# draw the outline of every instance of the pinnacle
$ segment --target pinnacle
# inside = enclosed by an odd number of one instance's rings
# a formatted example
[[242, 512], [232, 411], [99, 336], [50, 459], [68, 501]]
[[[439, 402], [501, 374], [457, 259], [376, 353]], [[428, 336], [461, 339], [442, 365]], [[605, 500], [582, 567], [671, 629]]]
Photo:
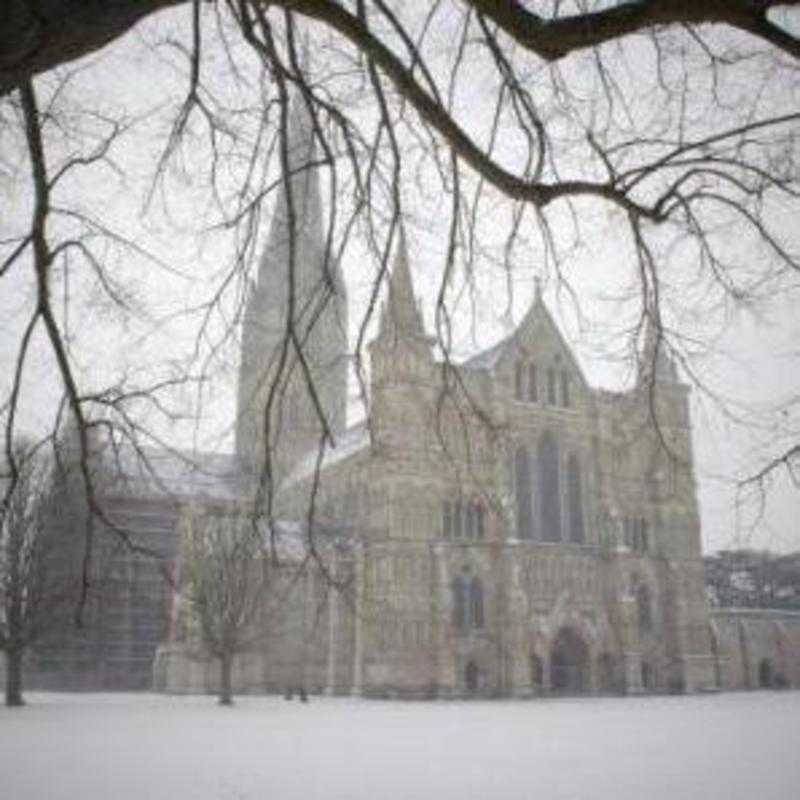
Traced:
[[398, 337], [425, 338], [424, 326], [414, 293], [408, 258], [408, 249], [403, 225], [400, 224], [399, 242], [389, 283], [387, 303], [384, 308], [381, 320], [381, 335], [393, 331]]

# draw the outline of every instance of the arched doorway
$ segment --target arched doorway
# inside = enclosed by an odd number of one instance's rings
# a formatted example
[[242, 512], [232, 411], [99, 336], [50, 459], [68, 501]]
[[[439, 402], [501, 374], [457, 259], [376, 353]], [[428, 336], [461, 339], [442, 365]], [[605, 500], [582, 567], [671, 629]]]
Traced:
[[598, 691], [605, 694], [609, 694], [617, 692], [619, 688], [617, 677], [617, 672], [614, 657], [609, 653], [602, 653], [598, 659], [597, 664], [597, 685]]
[[773, 623], [774, 648], [775, 658], [773, 665], [774, 669], [773, 674], [773, 688], [788, 688], [789, 684], [788, 679], [789, 671], [787, 667], [787, 661], [783, 630], [778, 623]]
[[551, 659], [551, 687], [553, 692], [574, 694], [586, 691], [589, 683], [589, 659], [587, 646], [574, 629], [570, 628], [561, 628], [558, 633], [553, 644]]
[[714, 669], [715, 683], [715, 687], [718, 689], [722, 689], [722, 680], [718, 638], [713, 626], [711, 626], [709, 630], [709, 637]]
[[750, 650], [747, 638], [747, 633], [743, 623], [740, 620], [737, 627], [738, 635], [742, 674], [742, 681], [743, 687], [749, 689], [753, 686], [751, 678], [750, 659]]
[[467, 692], [473, 693], [478, 692], [480, 680], [480, 673], [478, 665], [474, 660], [470, 660], [467, 664], [465, 670], [465, 685]]
[[538, 692], [543, 688], [544, 676], [544, 669], [542, 660], [538, 655], [534, 654], [530, 658], [531, 680], [532, 688]]
[[774, 683], [774, 672], [771, 660], [765, 658], [760, 661], [758, 673], [759, 677], [759, 688], [772, 688]]

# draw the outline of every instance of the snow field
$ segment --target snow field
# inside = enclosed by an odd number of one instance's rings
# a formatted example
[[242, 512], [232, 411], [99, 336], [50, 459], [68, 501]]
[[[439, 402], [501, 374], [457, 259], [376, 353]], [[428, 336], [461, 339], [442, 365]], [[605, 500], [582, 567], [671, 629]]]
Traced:
[[794, 800], [800, 796], [800, 692], [756, 692], [706, 696], [455, 702], [397, 702], [312, 697], [308, 705], [272, 697], [242, 697], [233, 709], [217, 707], [214, 698], [121, 694], [29, 694], [25, 709], [0, 709], [0, 797], [4, 800], [287, 800], [576, 800]]

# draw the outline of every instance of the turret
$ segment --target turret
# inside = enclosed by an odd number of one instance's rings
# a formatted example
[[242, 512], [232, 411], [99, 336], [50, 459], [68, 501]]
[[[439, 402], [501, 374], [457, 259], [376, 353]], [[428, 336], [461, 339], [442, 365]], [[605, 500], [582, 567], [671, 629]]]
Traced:
[[648, 314], [645, 321], [644, 341], [638, 364], [637, 387], [646, 414], [663, 430], [670, 429], [689, 429], [689, 387], [680, 380], [676, 366], [670, 355], [660, 323]]
[[434, 369], [432, 350], [434, 339], [426, 335], [422, 316], [414, 295], [405, 236], [401, 227], [400, 239], [390, 278], [386, 301], [382, 307], [378, 334], [370, 345], [372, 381], [372, 397], [370, 413], [373, 435], [379, 443], [410, 441], [424, 419], [425, 398], [430, 394]]
[[690, 387], [680, 380], [676, 366], [669, 354], [659, 325], [648, 316], [644, 336], [644, 342], [637, 381], [639, 408], [644, 430], [648, 431], [649, 448], [643, 450], [641, 467], [650, 507], [647, 513], [655, 528], [656, 537], [661, 540], [656, 549], [663, 553], [688, 557], [699, 557], [700, 547], [699, 513], [697, 503], [690, 417]]

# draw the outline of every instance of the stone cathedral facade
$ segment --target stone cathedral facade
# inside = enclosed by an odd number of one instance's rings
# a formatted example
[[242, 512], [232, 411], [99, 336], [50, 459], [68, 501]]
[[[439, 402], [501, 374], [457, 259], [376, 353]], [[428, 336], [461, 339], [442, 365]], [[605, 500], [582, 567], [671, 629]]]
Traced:
[[[718, 640], [705, 593], [687, 387], [650, 334], [634, 387], [618, 393], [590, 387], [537, 288], [525, 317], [509, 337], [460, 364], [443, 357], [425, 328], [413, 286], [408, 247], [401, 232], [375, 339], [370, 344], [369, 408], [365, 421], [347, 429], [347, 296], [338, 265], [325, 263], [319, 181], [313, 169], [295, 169], [291, 184], [293, 214], [285, 190], [277, 205], [265, 253], [243, 322], [235, 459], [244, 496], [268, 463], [278, 489], [274, 509], [299, 546], [284, 548], [284, 592], [264, 598], [266, 612], [249, 646], [235, 658], [234, 682], [239, 691], [281, 691], [287, 687], [375, 696], [524, 696], [543, 693], [699, 691], [747, 683], [724, 677], [738, 655]], [[154, 667], [156, 688], [169, 691], [212, 691], [218, 668], [204, 651], [178, 581], [170, 637], [159, 649]], [[307, 337], [308, 367], [335, 441], [319, 453], [321, 427], [299, 365], [291, 365], [280, 398], [264, 413], [281, 359], [288, 321]], [[222, 498], [186, 497], [177, 530], [184, 536], [212, 518], [235, 517], [242, 505], [233, 492]], [[769, 655], [790, 679], [797, 680], [798, 623], [783, 620], [784, 650]], [[302, 113], [294, 110], [292, 156], [307, 164], [312, 147]], [[307, 558], [307, 541], [314, 540], [316, 558]], [[313, 491], [315, 515], [307, 514]], [[290, 227], [297, 233], [290, 252]]]

